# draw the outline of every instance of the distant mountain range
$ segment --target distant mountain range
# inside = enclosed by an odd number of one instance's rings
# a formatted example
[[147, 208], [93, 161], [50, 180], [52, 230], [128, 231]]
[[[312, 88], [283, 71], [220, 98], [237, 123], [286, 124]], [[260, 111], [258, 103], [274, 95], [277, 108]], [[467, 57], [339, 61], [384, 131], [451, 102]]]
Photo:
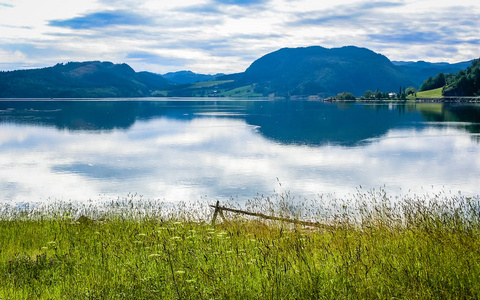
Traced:
[[439, 73], [456, 73], [470, 65], [471, 61], [454, 64], [419, 62], [392, 62], [386, 57], [368, 49], [351, 46], [329, 49], [317, 46], [301, 48], [284, 48], [266, 55], [253, 62], [244, 72], [230, 75], [219, 74], [213, 75], [197, 74], [190, 71], [171, 72], [163, 75], [147, 72], [136, 72], [126, 64], [116, 64], [96, 61], [61, 64], [46, 68], [5, 72], [0, 72], [0, 98], [87, 98], [112, 97], [177, 96], [265, 96], [274, 94], [278, 96], [307, 95], [317, 95], [321, 97], [328, 97], [344, 92], [350, 92], [358, 96], [363, 95], [366, 90], [392, 92], [397, 92], [399, 88], [412, 86], [418, 88], [429, 76], [435, 76]]
[[191, 71], [187, 71], [183, 70], [185, 71], [171, 72], [161, 75], [168, 80], [169, 80], [174, 83], [181, 84], [189, 84], [197, 82], [201, 82], [214, 80], [219, 77], [226, 75], [222, 73], [214, 74], [216, 75], [198, 74]]
[[445, 63], [431, 63], [423, 61], [413, 62], [395, 61], [391, 61], [395, 66], [405, 74], [414, 82], [416, 88], [422, 85], [424, 81], [430, 77], [434, 77], [440, 73], [449, 73], [456, 74], [461, 70], [465, 70], [472, 64], [473, 60], [453, 64]]

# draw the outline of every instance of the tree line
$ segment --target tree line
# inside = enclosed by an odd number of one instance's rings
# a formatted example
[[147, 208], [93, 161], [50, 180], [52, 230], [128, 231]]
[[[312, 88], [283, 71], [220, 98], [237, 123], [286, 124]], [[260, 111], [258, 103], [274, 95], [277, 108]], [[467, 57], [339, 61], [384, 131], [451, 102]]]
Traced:
[[420, 91], [425, 91], [439, 88], [443, 88], [441, 93], [445, 96], [480, 96], [480, 59], [475, 59], [472, 63], [466, 70], [461, 70], [456, 74], [446, 74], [440, 73], [434, 77], [429, 77], [420, 88]]

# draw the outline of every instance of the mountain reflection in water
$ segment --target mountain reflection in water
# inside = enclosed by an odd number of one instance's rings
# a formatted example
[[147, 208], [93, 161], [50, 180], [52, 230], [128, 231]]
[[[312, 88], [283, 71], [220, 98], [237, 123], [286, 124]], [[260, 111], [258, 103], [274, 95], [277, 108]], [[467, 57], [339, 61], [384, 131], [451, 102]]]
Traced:
[[[158, 101], [125, 99], [120, 101], [0, 101], [0, 166], [3, 170], [0, 185], [4, 198], [0, 200], [29, 201], [51, 198], [84, 200], [102, 194], [113, 197], [135, 192], [150, 198], [164, 198], [168, 201], [197, 200], [202, 196], [221, 199], [238, 196], [243, 199], [282, 190], [289, 191], [302, 197], [311, 197], [323, 193], [349, 193], [359, 186], [373, 188], [385, 185], [394, 189], [414, 190], [433, 185], [478, 195], [478, 180], [480, 173], [480, 106], [471, 104], [412, 103], [328, 103], [309, 101], [224, 100], [210, 99], [162, 99]], [[281, 187], [276, 180], [277, 176], [282, 181]]]

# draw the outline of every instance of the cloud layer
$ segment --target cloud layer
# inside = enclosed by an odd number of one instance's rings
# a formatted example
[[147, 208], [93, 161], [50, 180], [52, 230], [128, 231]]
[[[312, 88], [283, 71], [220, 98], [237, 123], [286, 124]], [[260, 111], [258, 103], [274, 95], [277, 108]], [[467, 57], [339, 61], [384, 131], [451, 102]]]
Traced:
[[145, 70], [161, 73], [186, 69], [204, 73], [237, 72], [245, 70], [253, 60], [279, 48], [318, 45], [326, 47], [337, 47], [348, 45], [366, 47], [383, 54], [393, 60], [417, 60], [458, 62], [480, 57], [479, 47], [480, 43], [480, 5], [478, 1], [468, 0], [457, 3], [443, 3], [431, 0], [415, 1], [406, 0], [386, 1], [341, 0], [329, 5], [322, 1], [304, 0], [181, 0], [177, 1], [129, 0], [86, 0], [81, 2], [70, 0], [63, 1], [57, 0], [40, 3], [34, 0], [1, 0], [0, 5], [0, 70], [27, 68], [52, 65], [58, 62], [93, 60], [105, 60], [128, 63], [138, 71]]

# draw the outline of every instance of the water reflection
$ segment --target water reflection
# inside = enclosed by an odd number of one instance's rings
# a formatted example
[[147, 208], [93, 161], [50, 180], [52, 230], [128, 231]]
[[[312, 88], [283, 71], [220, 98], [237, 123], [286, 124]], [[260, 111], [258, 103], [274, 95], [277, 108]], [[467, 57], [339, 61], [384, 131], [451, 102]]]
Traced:
[[392, 190], [417, 190], [432, 185], [477, 195], [480, 176], [479, 107], [412, 105], [352, 105], [340, 107], [335, 104], [312, 102], [222, 101], [175, 101], [153, 102], [149, 101], [61, 102], [0, 102], [0, 188], [3, 196], [0, 200], [35, 201], [48, 199], [85, 200], [103, 195], [116, 198], [135, 191], [147, 198], [192, 201], [206, 195], [210, 198], [223, 199], [237, 196], [241, 199], [254, 197], [257, 193], [270, 194], [273, 190], [290, 192], [295, 195], [312, 198], [321, 193], [352, 193], [359, 186], [373, 188], [385, 185]]

